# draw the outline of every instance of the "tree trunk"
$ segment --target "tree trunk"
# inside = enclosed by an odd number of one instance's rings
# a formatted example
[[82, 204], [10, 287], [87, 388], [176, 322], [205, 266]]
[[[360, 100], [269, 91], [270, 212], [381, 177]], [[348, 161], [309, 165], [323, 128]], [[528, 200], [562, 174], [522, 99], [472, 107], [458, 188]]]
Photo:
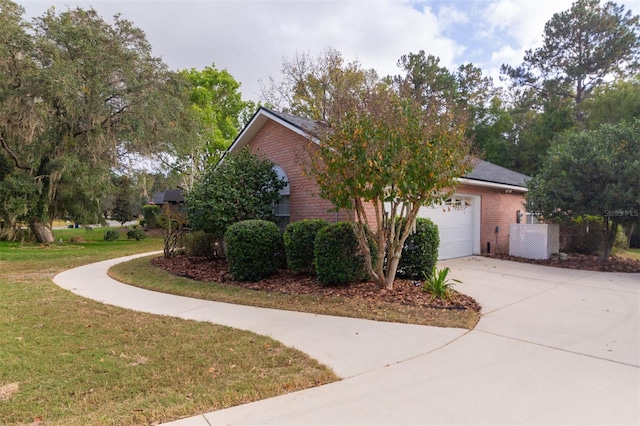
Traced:
[[604, 235], [602, 241], [602, 246], [599, 255], [599, 261], [603, 262], [607, 260], [611, 255], [617, 232], [618, 223], [605, 216], [604, 227]]
[[30, 225], [31, 230], [34, 234], [36, 236], [36, 240], [40, 243], [52, 243], [55, 241], [51, 227], [47, 224], [39, 221], [32, 221]]
[[395, 279], [399, 262], [402, 254], [394, 253], [392, 257], [389, 260], [387, 267], [386, 275], [385, 280], [385, 285], [386, 289], [392, 290]]

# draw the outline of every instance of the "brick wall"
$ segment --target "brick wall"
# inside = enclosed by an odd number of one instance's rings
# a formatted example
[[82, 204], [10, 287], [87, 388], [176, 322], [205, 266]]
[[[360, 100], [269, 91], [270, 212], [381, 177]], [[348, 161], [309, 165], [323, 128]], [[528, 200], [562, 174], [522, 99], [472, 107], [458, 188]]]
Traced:
[[[347, 211], [329, 212], [333, 207], [330, 202], [319, 197], [317, 188], [313, 177], [304, 175], [304, 165], [308, 162], [309, 150], [317, 149], [313, 142], [269, 119], [248, 144], [252, 151], [269, 159], [282, 168], [288, 176], [291, 191], [290, 198], [290, 221], [294, 222], [307, 218], [323, 218], [331, 223], [348, 219]], [[489, 242], [491, 253], [508, 252], [509, 232], [509, 225], [516, 222], [516, 211], [520, 210], [524, 213], [524, 197], [522, 193], [507, 193], [502, 189], [487, 188], [470, 185], [458, 185], [456, 193], [481, 196], [481, 213], [480, 246], [482, 253], [486, 253]], [[375, 215], [373, 206], [369, 204], [367, 210], [371, 226], [375, 226]], [[499, 233], [494, 232], [498, 225]]]
[[[509, 243], [509, 224], [516, 224], [516, 213], [519, 209], [524, 215], [525, 210], [524, 205], [525, 199], [523, 193], [517, 192], [506, 193], [504, 189], [497, 189], [481, 187], [469, 185], [459, 185], [455, 191], [460, 194], [477, 195], [481, 195], [480, 243], [481, 253], [487, 253], [487, 243], [490, 243], [490, 247], [491, 253], [508, 253]], [[500, 227], [498, 233], [496, 233], [496, 227]]]
[[304, 175], [304, 166], [308, 161], [309, 150], [316, 149], [313, 142], [269, 119], [252, 139], [249, 144], [252, 151], [272, 161], [284, 170], [289, 180], [290, 188], [290, 221], [294, 222], [299, 220], [316, 218], [325, 219], [331, 223], [347, 220], [347, 214], [344, 210], [338, 213], [328, 211], [334, 208], [333, 204], [319, 197], [317, 188], [313, 177]]

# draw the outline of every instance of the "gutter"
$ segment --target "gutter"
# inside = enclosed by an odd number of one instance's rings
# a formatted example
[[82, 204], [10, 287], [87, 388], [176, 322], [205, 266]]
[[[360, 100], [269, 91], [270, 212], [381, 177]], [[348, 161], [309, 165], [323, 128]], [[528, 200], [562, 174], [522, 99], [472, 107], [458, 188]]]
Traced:
[[481, 181], [465, 178], [455, 178], [459, 183], [468, 185], [473, 186], [477, 186], [490, 188], [501, 189], [507, 191], [528, 192], [528, 189], [524, 187], [513, 185], [502, 184], [490, 182]]

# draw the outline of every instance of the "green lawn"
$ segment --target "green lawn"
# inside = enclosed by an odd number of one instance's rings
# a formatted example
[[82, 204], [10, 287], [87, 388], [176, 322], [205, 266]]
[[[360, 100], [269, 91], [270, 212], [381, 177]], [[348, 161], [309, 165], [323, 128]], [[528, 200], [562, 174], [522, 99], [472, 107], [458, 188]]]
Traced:
[[640, 260], [640, 248], [630, 248], [632, 249], [621, 251], [616, 255], [627, 258]]
[[[57, 287], [51, 280], [56, 273], [80, 265], [121, 256], [162, 249], [162, 239], [150, 238], [139, 242], [127, 240], [124, 233], [117, 242], [102, 241], [104, 230], [56, 230], [57, 244], [43, 245], [0, 242], [0, 406], [0, 425], [38, 423], [49, 425], [143, 425], [169, 421], [338, 380], [332, 372], [307, 356], [265, 337], [225, 327], [133, 312], [84, 299]], [[82, 236], [86, 243], [71, 244], [68, 239], [75, 235]]]

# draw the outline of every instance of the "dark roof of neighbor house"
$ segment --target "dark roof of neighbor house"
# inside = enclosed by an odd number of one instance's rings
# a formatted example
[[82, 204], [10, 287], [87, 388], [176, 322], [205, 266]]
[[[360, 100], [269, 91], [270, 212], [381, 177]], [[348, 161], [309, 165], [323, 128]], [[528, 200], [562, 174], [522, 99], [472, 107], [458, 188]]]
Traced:
[[467, 173], [464, 178], [480, 181], [517, 186], [521, 187], [525, 187], [527, 182], [530, 178], [529, 176], [519, 173], [495, 164], [480, 159], [471, 172]]
[[166, 203], [170, 203], [171, 204], [175, 203], [177, 204], [182, 203], [185, 201], [182, 190], [166, 190], [162, 192], [156, 192], [153, 197], [153, 203], [159, 205]]
[[[277, 112], [264, 107], [260, 107], [229, 148], [227, 152], [244, 147], [266, 122], [270, 119], [278, 122], [293, 131], [301, 135], [314, 140], [314, 135], [318, 129], [319, 123], [312, 120], [287, 113]], [[531, 178], [522, 174], [480, 159], [472, 171], [462, 178], [479, 183], [496, 184], [525, 188], [527, 181]]]

